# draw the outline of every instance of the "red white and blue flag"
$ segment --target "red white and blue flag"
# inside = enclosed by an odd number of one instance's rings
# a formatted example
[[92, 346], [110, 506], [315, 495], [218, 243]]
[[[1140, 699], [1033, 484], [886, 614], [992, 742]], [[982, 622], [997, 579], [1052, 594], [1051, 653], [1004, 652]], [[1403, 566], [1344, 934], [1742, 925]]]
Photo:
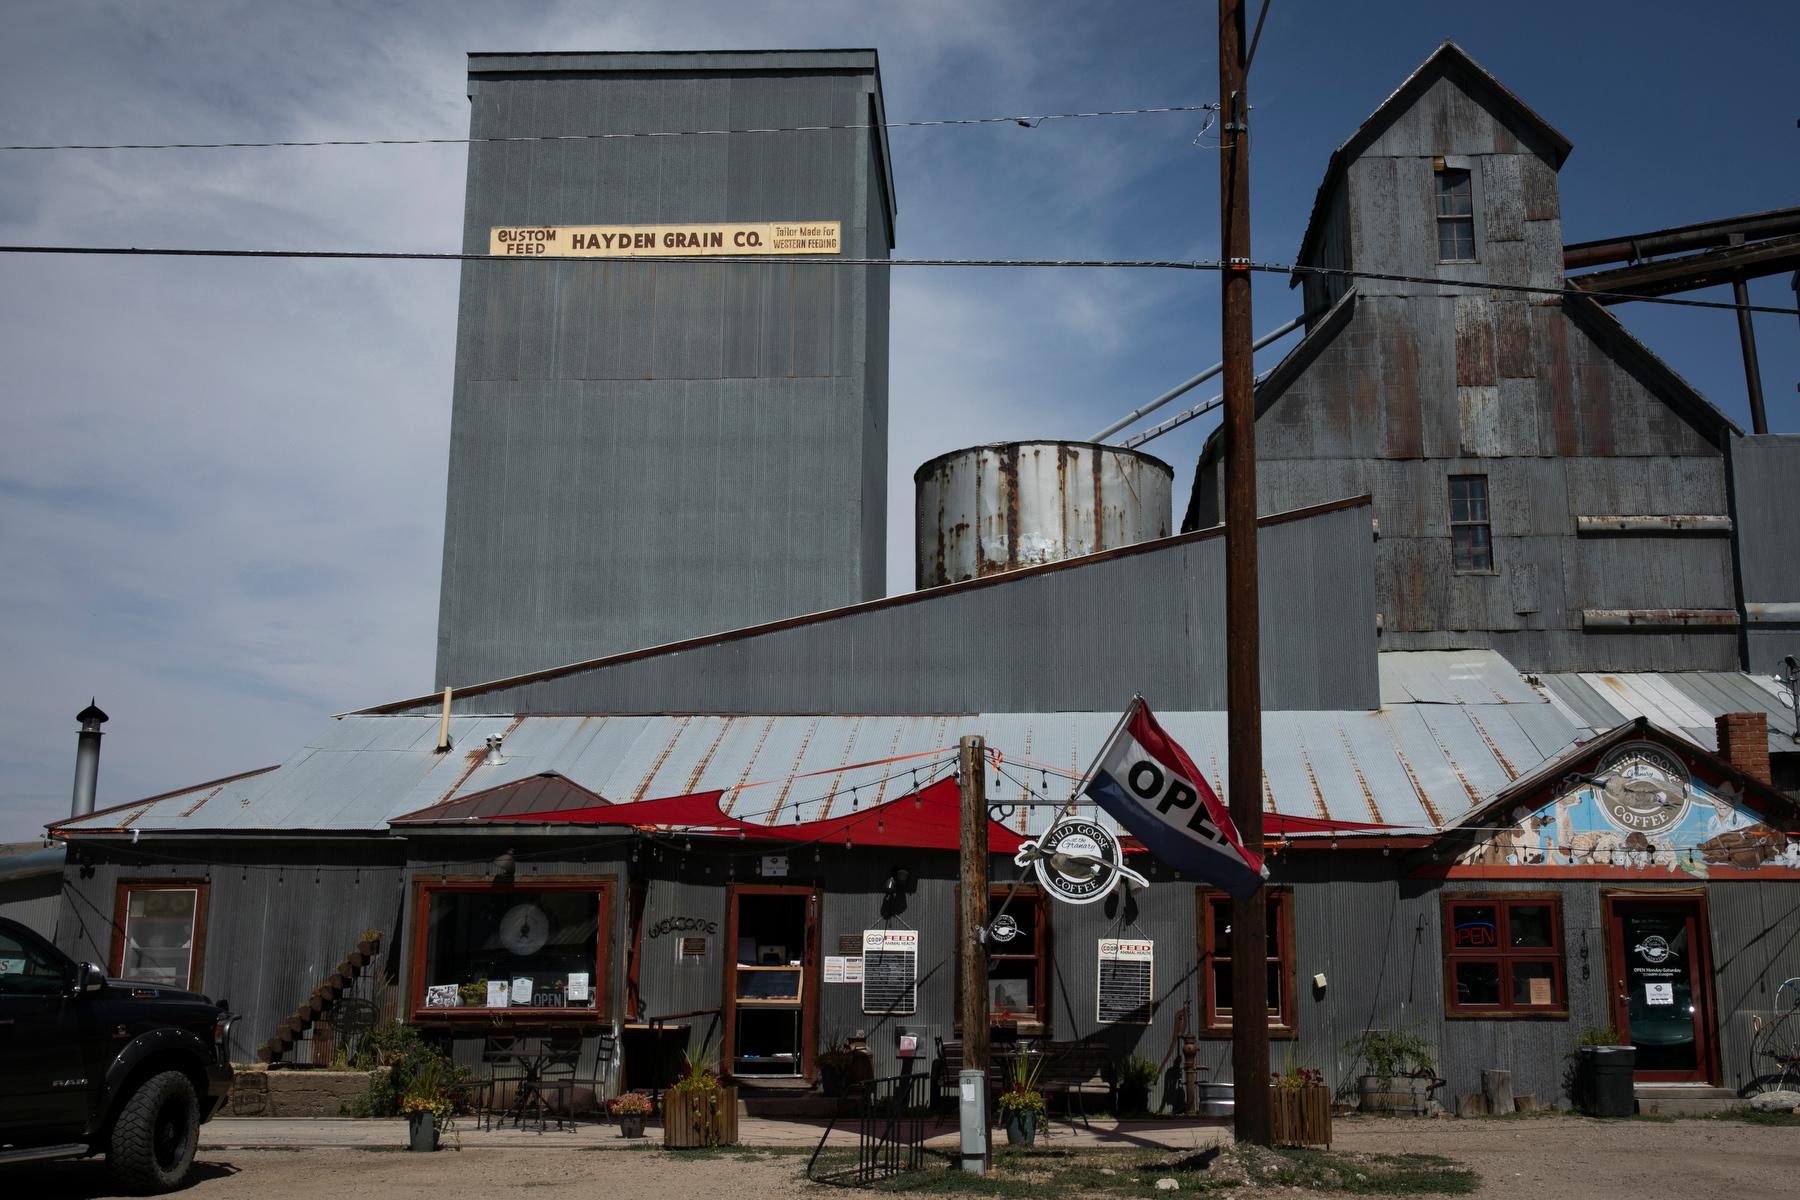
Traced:
[[1131, 706], [1098, 759], [1083, 792], [1142, 842], [1158, 859], [1181, 871], [1191, 873], [1241, 899], [1252, 897], [1268, 877], [1262, 858], [1245, 847], [1228, 811], [1184, 750], [1157, 723], [1141, 696]]

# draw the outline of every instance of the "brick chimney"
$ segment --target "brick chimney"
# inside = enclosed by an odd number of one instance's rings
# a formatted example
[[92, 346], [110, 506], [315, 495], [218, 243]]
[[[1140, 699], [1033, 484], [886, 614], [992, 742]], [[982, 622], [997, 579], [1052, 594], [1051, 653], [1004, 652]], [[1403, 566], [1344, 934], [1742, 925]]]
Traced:
[[1767, 785], [1772, 785], [1768, 740], [1767, 715], [1762, 712], [1737, 712], [1720, 714], [1715, 721], [1719, 755], [1740, 771]]

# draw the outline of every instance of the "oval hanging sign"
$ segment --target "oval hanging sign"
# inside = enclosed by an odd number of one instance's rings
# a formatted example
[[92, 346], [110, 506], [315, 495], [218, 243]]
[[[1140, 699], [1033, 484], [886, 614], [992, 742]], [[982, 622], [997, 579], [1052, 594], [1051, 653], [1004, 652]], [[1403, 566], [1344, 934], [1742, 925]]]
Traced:
[[1124, 865], [1122, 846], [1115, 834], [1092, 819], [1067, 816], [1057, 821], [1039, 840], [1023, 842], [1014, 858], [1018, 866], [1032, 865], [1041, 886], [1052, 896], [1072, 904], [1089, 904], [1105, 898], [1123, 878], [1143, 887], [1148, 882]]

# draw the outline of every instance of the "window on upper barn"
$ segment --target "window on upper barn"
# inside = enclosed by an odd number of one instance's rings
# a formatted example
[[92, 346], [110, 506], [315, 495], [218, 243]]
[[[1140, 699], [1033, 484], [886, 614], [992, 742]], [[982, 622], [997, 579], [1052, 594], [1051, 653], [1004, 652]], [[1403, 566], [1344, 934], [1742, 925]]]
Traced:
[[1465, 169], [1444, 168], [1436, 172], [1436, 210], [1439, 262], [1472, 262], [1476, 260], [1471, 172]]
[[1449, 477], [1450, 531], [1454, 571], [1461, 573], [1493, 573], [1493, 561], [1486, 475], [1468, 475]]

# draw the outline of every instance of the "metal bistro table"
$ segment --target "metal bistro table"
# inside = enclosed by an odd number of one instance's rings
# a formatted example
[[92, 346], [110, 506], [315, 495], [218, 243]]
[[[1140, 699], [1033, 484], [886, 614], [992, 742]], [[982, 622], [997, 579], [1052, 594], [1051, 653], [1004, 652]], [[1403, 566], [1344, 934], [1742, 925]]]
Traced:
[[[543, 1134], [549, 1118], [555, 1120], [560, 1131], [564, 1126], [567, 1094], [574, 1088], [573, 1070], [581, 1050], [581, 1035], [577, 1033], [572, 1047], [562, 1042], [557, 1035], [564, 1031], [518, 1028], [512, 1048], [496, 1052], [490, 1059], [495, 1065], [514, 1065], [520, 1072], [511, 1103], [501, 1116], [502, 1121], [511, 1120], [516, 1128], [522, 1128], [535, 1113], [538, 1133]], [[565, 1065], [569, 1067], [570, 1079], [550, 1079], [547, 1072]], [[520, 1049], [519, 1042], [529, 1042], [533, 1048]], [[565, 1097], [560, 1106], [552, 1096]]]

